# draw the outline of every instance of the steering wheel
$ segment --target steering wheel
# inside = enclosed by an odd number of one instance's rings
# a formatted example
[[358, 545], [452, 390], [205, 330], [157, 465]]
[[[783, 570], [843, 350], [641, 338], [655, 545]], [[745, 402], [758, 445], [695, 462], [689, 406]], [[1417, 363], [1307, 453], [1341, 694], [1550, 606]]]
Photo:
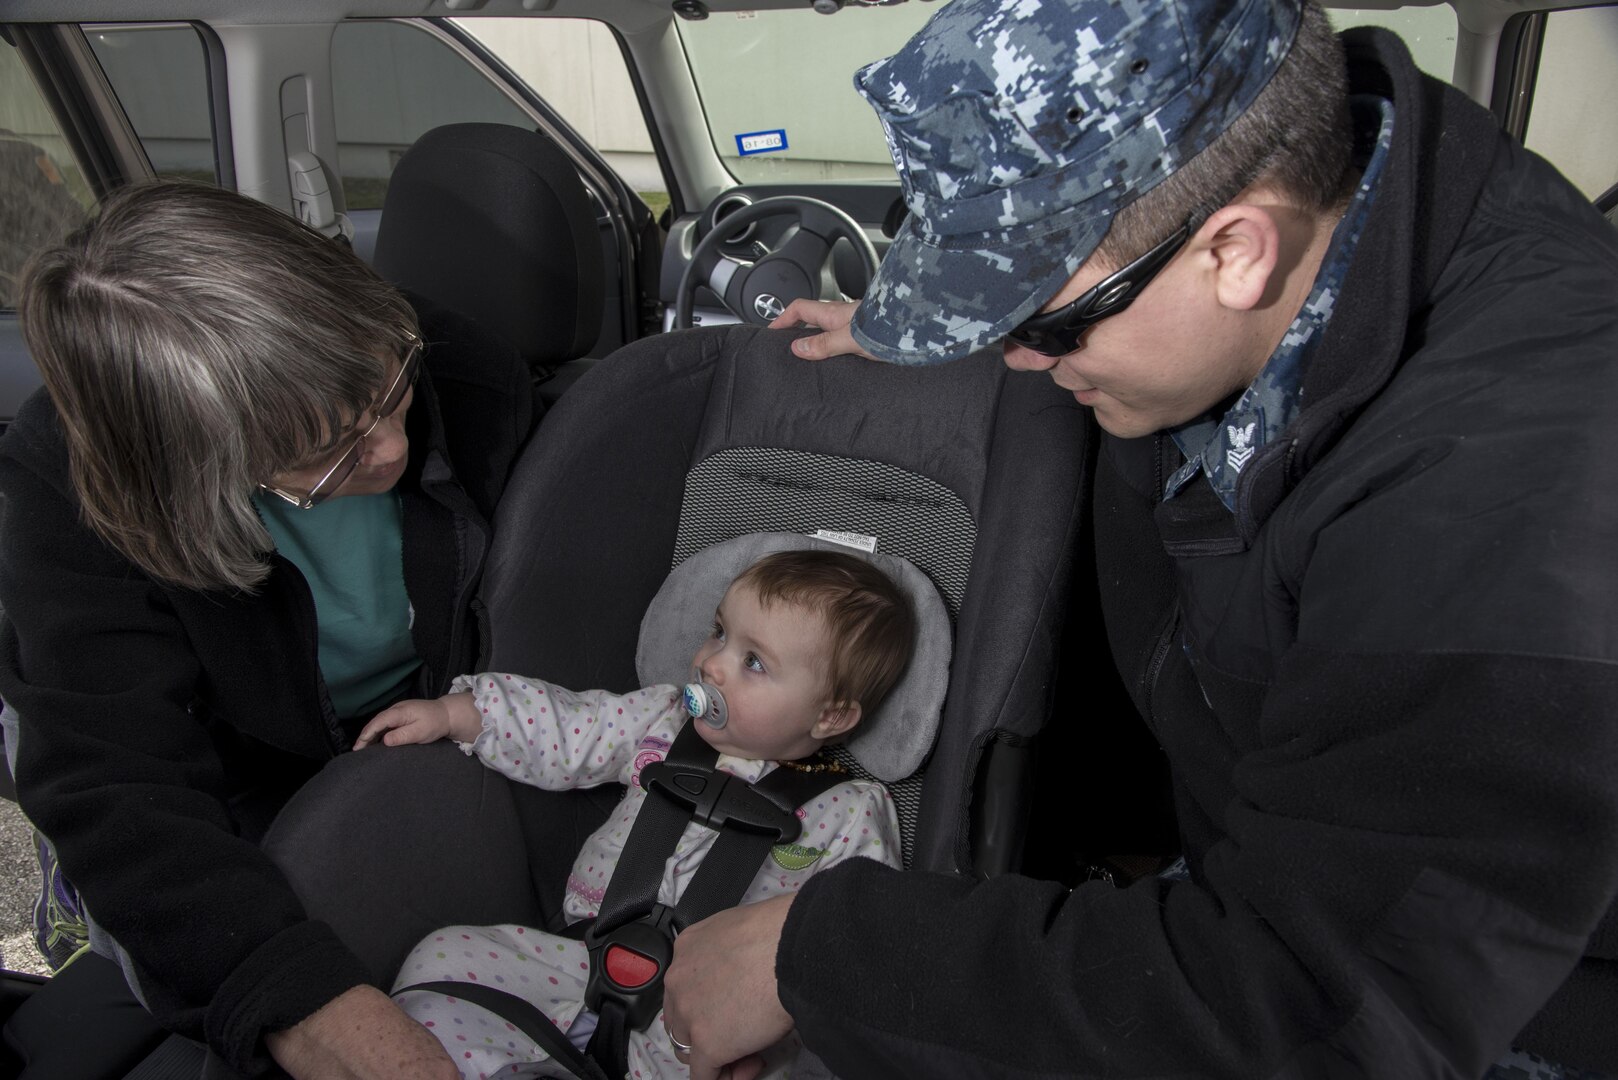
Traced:
[[[731, 313], [748, 323], [765, 326], [797, 298], [821, 299], [821, 281], [836, 239], [847, 239], [861, 256], [868, 282], [875, 273], [880, 259], [862, 227], [841, 209], [819, 200], [798, 196], [781, 196], [757, 201], [723, 218], [703, 237], [692, 254], [679, 284], [674, 327], [691, 328], [694, 296], [698, 285], [707, 285]], [[720, 244], [746, 226], [765, 217], [792, 216], [797, 229], [782, 245], [750, 264], [730, 258], [719, 251]]]

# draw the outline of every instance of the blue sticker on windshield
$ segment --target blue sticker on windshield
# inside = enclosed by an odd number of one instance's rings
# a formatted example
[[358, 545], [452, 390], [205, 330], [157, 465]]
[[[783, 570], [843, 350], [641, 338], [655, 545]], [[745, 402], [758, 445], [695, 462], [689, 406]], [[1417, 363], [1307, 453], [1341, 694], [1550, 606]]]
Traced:
[[739, 155], [746, 156], [788, 149], [788, 142], [784, 129], [777, 129], [735, 135]]

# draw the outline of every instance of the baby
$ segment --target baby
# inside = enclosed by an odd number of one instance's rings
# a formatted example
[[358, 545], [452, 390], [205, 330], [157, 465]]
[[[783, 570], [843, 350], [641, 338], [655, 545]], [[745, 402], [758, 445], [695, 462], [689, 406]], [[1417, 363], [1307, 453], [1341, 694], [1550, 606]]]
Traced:
[[[392, 746], [451, 737], [489, 766], [517, 780], [554, 790], [624, 782], [628, 793], [613, 817], [587, 840], [568, 879], [564, 907], [569, 923], [595, 916], [645, 794], [637, 782], [644, 767], [661, 760], [687, 721], [720, 755], [718, 767], [750, 783], [843, 738], [880, 703], [902, 674], [913, 646], [915, 618], [904, 595], [880, 570], [856, 556], [826, 551], [786, 551], [762, 558], [733, 580], [718, 608], [710, 635], [694, 656], [692, 686], [653, 686], [622, 696], [599, 690], [581, 693], [502, 673], [459, 677], [445, 698], [401, 702], [377, 715], [361, 732], [356, 750], [376, 741]], [[595, 1026], [595, 1016], [583, 1007], [589, 960], [584, 943], [515, 925], [446, 928], [422, 941], [408, 957], [395, 984], [399, 1005], [439, 1036], [466, 1078], [542, 1075], [546, 1054], [516, 1027], [470, 1003], [438, 993], [397, 988], [432, 981], [474, 981], [520, 995], [543, 1012], [582, 1050]], [[803, 827], [797, 842], [774, 847], [743, 896], [743, 904], [798, 890], [811, 873], [853, 857], [869, 857], [898, 867], [902, 858], [895, 810], [886, 789], [876, 782], [849, 779], [834, 785], [797, 811]], [[643, 1032], [631, 1032], [628, 1050], [631, 1076], [688, 1077], [659, 1014]], [[658, 901], [674, 905], [718, 834], [692, 822], [665, 867]]]

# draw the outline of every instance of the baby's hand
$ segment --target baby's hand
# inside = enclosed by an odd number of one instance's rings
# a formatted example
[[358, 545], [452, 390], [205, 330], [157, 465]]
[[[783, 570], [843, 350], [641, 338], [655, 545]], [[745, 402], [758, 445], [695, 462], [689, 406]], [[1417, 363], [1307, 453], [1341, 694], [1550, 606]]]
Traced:
[[425, 700], [414, 699], [399, 702], [381, 712], [365, 725], [354, 744], [354, 749], [359, 750], [379, 740], [385, 745], [394, 746], [416, 743], [429, 743], [445, 737], [451, 731], [451, 713], [445, 699]]

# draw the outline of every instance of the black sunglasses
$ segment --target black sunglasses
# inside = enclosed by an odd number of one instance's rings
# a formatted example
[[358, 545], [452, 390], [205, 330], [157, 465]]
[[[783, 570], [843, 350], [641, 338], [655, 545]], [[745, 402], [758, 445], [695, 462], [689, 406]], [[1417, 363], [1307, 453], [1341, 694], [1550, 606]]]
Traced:
[[1189, 220], [1179, 230], [1132, 262], [1105, 278], [1073, 301], [1057, 309], [1030, 317], [1006, 335], [1009, 341], [1046, 356], [1059, 357], [1081, 349], [1083, 335], [1096, 323], [1125, 309], [1181, 249], [1193, 232]]

